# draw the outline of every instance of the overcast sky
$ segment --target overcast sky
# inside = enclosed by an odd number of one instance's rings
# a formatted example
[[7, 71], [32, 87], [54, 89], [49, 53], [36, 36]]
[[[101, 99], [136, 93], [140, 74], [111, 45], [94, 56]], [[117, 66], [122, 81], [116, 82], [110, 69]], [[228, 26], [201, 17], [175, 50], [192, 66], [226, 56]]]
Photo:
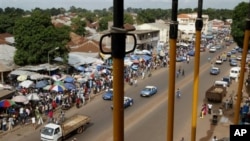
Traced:
[[[51, 8], [59, 8], [64, 7], [67, 11], [71, 6], [75, 6], [77, 8], [83, 8], [89, 10], [99, 9], [101, 10], [104, 8], [108, 8], [112, 6], [113, 6], [113, 0], [0, 0], [0, 7], [2, 8], [11, 7], [20, 8], [26, 10], [30, 10], [35, 8], [38, 7], [42, 9]], [[153, 8], [170, 9], [172, 6], [172, 0], [124, 0], [124, 7], [125, 9], [129, 7], [136, 8]], [[203, 0], [203, 7], [204, 9], [208, 8], [223, 9], [232, 9], [236, 6], [241, 2], [249, 2], [249, 0]], [[198, 5], [198, 0], [178, 0], [178, 8], [196, 8]]]

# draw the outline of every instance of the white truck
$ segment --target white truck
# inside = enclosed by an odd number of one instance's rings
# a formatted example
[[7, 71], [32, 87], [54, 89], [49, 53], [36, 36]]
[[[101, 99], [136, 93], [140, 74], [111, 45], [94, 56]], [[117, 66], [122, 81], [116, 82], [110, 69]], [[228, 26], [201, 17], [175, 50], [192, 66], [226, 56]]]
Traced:
[[60, 125], [58, 124], [50, 123], [44, 126], [41, 130], [40, 137], [41, 135], [41, 141], [61, 141], [66, 138], [66, 136], [73, 132], [80, 133], [82, 133], [87, 126], [90, 122], [90, 118], [89, 116], [81, 115], [77, 114], [67, 119], [62, 123]]

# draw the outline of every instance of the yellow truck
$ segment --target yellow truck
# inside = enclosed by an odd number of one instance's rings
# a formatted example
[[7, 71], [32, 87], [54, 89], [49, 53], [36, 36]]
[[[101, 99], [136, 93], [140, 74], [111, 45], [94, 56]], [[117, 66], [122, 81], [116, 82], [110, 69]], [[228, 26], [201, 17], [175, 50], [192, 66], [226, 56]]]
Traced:
[[77, 114], [79, 115], [75, 115], [67, 119], [63, 122], [60, 124], [49, 123], [44, 126], [41, 130], [40, 137], [41, 137], [41, 141], [61, 141], [66, 138], [68, 134], [75, 132], [79, 134], [80, 133], [82, 133], [90, 122], [91, 120], [89, 116], [81, 115]]

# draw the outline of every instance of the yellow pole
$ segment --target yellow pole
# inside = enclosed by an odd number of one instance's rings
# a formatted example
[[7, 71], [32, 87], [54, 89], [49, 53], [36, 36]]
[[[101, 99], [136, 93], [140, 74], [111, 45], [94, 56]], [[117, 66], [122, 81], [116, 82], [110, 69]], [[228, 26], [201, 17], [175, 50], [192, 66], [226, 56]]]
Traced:
[[247, 19], [246, 22], [246, 27], [244, 37], [243, 51], [242, 53], [241, 66], [240, 77], [238, 87], [237, 95], [237, 99], [235, 107], [234, 118], [234, 124], [239, 124], [239, 118], [241, 103], [242, 97], [242, 93], [244, 77], [245, 68], [247, 52], [248, 52], [249, 39], [250, 35], [250, 19]]
[[174, 121], [174, 113], [175, 95], [175, 78], [176, 66], [175, 62], [176, 58], [176, 40], [172, 39], [170, 41], [170, 56], [169, 77], [168, 86], [169, 84], [168, 95], [168, 128], [167, 141], [173, 141], [173, 137]]
[[[116, 141], [124, 141], [124, 61], [126, 46], [126, 33], [118, 32], [113, 32], [111, 36], [111, 47], [112, 51], [113, 67], [113, 140]], [[113, 8], [113, 15], [114, 27], [123, 29], [124, 19], [124, 0], [114, 0], [113, 3], [114, 7]]]
[[176, 64], [176, 43], [178, 27], [177, 18], [178, 0], [173, 0], [172, 3], [172, 21], [170, 24], [170, 50], [169, 54], [170, 54], [169, 78], [168, 85], [169, 85], [168, 94], [168, 113], [167, 118], [168, 116], [167, 125], [167, 141], [173, 141], [174, 120], [174, 111], [175, 93], [175, 82]]
[[199, 76], [200, 58], [200, 53], [201, 35], [201, 31], [203, 26], [202, 13], [202, 0], [199, 0], [198, 5], [198, 14], [195, 25], [196, 29], [195, 49], [195, 58], [194, 75], [193, 93], [192, 111], [192, 115], [191, 132], [191, 141], [195, 141], [196, 140], [196, 136], [197, 120], [198, 95], [199, 89]]
[[194, 75], [193, 94], [192, 111], [192, 122], [191, 127], [192, 125], [191, 130], [191, 141], [195, 141], [196, 139], [196, 134], [197, 118], [198, 97], [199, 87], [199, 72], [200, 56], [200, 39], [199, 39], [201, 36], [201, 32], [196, 32], [196, 38], [195, 42], [196, 40], [195, 47], [195, 58]]
[[113, 131], [114, 141], [123, 141], [124, 139], [124, 108], [123, 104], [124, 94], [124, 64], [123, 59], [115, 58], [113, 58], [113, 77], [114, 81], [113, 86], [113, 113], [114, 111], [113, 118]]

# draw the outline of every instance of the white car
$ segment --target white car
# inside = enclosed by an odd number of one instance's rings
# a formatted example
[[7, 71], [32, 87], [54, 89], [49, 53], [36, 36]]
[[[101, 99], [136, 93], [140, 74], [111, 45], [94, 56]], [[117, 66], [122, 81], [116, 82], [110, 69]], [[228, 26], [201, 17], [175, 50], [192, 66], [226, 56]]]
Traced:
[[209, 50], [209, 52], [213, 53], [216, 52], [217, 48], [216, 50], [216, 47], [211, 47]]
[[217, 59], [215, 62], [215, 64], [217, 64], [221, 65], [223, 62], [223, 60], [221, 59]]

